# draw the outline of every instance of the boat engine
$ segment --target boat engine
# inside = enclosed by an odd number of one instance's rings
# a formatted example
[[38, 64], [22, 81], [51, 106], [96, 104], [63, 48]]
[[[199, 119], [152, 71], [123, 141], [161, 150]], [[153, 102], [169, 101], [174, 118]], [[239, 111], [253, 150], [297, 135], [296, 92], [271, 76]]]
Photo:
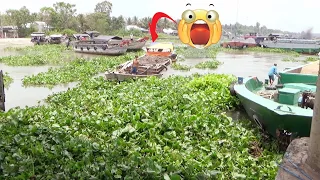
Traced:
[[232, 82], [229, 87], [230, 94], [233, 96], [236, 96], [236, 91], [234, 90], [234, 86], [236, 83], [237, 82]]

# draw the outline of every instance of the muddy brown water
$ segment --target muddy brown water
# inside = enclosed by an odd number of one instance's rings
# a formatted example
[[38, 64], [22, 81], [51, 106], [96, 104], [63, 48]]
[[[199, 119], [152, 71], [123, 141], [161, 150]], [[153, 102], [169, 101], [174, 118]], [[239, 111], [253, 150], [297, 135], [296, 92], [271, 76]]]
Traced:
[[[169, 67], [168, 70], [163, 72], [163, 77], [168, 77], [172, 75], [178, 75], [187, 76], [196, 73], [202, 74], [213, 73], [219, 73], [232, 74], [243, 77], [252, 76], [256, 76], [261, 80], [265, 79], [270, 68], [274, 63], [278, 63], [278, 70], [280, 71], [288, 67], [294, 67], [305, 63], [302, 62], [286, 62], [282, 61], [283, 58], [289, 56], [287, 55], [266, 53], [226, 53], [222, 52], [218, 54], [216, 59], [224, 63], [214, 70], [193, 68], [189, 71], [183, 71], [175, 70]], [[43, 103], [43, 101], [47, 96], [58, 92], [65, 91], [69, 88], [76, 87], [77, 83], [72, 83], [56, 86], [51, 89], [44, 87], [23, 87], [22, 80], [25, 76], [28, 76], [42, 72], [46, 72], [50, 66], [39, 66], [17, 67], [8, 66], [0, 63], [0, 69], [8, 73], [15, 81], [5, 90], [6, 96], [6, 109], [9, 110], [10, 108], [17, 107], [33, 106]], [[177, 61], [179, 63], [195, 67], [196, 64], [210, 60], [205, 58], [196, 58], [194, 59], [187, 59], [184, 61]], [[0, 56], [18, 55], [20, 53], [4, 52], [0, 42]], [[91, 55], [79, 53], [75, 53], [75, 57], [90, 58], [98, 57], [96, 55]], [[103, 73], [98, 75], [103, 76]]]
[[[286, 62], [281, 60], [284, 58], [289, 56], [281, 54], [261, 53], [226, 53], [222, 52], [217, 55], [216, 59], [223, 63], [216, 69], [198, 69], [193, 66], [197, 65], [196, 64], [210, 60], [209, 58], [187, 59], [184, 61], [178, 61], [178, 63], [194, 67], [190, 71], [181, 71], [175, 70], [169, 67], [168, 70], [163, 72], [163, 77], [167, 77], [173, 75], [172, 74], [185, 76], [190, 75], [195, 73], [204, 74], [212, 73], [227, 74], [232, 74], [238, 77], [242, 77], [255, 76], [259, 79], [263, 81], [264, 79], [268, 78], [268, 70], [272, 67], [274, 63], [277, 63], [279, 72], [289, 67], [295, 67], [306, 63], [302, 62]], [[300, 59], [306, 58], [306, 56], [301, 56]]]

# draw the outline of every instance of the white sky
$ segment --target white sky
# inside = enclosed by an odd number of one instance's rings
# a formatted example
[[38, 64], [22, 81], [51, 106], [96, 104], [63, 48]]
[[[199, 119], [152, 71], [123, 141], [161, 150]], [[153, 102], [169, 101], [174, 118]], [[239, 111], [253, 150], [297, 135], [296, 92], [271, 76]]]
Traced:
[[[257, 21], [262, 25], [266, 25], [268, 28], [272, 28], [296, 32], [300, 32], [309, 28], [313, 27], [313, 32], [320, 33], [320, 24], [317, 20], [320, 15], [319, 6], [320, 8], [320, 0], [304, 0], [300, 1], [296, 0], [110, 0], [113, 4], [113, 11], [112, 15], [117, 16], [122, 15], [126, 17], [133, 16], [143, 17], [148, 16], [152, 17], [157, 12], [163, 12], [175, 19], [179, 18], [185, 9], [188, 2], [192, 4], [192, 9], [198, 7], [207, 10], [210, 3], [215, 5], [214, 9], [219, 13], [221, 23], [224, 24], [234, 23], [237, 21], [242, 24], [249, 25], [255, 25]], [[42, 6], [51, 6], [59, 0], [11, 0], [1, 4], [0, 9], [2, 13], [9, 9], [18, 9], [25, 5], [30, 10], [33, 12], [37, 12]], [[80, 13], [84, 13], [93, 12], [95, 5], [103, 0], [92, 0], [88, 1], [80, 0], [64, 0], [64, 2], [75, 4], [79, 14]]]

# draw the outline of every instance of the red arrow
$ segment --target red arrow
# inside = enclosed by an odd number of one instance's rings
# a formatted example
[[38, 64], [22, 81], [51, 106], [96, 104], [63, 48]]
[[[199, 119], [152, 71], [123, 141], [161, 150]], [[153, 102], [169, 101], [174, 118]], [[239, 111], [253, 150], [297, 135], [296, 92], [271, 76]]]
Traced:
[[176, 22], [176, 21], [172, 19], [169, 15], [166, 14], [161, 12], [157, 12], [153, 17], [151, 21], [151, 23], [149, 23], [149, 29], [152, 39], [153, 43], [158, 37], [158, 36], [156, 32], [156, 30], [157, 22], [158, 22], [160, 18], [167, 18], [174, 22], [175, 24]]

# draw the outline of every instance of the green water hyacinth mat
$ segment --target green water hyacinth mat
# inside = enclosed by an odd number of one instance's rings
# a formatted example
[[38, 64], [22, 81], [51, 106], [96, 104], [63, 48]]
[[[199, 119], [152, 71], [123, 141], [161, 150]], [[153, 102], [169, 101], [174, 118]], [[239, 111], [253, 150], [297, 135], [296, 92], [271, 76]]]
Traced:
[[[222, 113], [239, 104], [238, 100], [229, 94], [228, 85], [236, 78], [228, 75], [207, 75], [205, 76], [183, 77], [177, 76], [163, 79], [151, 78], [119, 83], [105, 81], [102, 77], [85, 79], [76, 88], [47, 97], [47, 106], [30, 107], [25, 109], [13, 109], [0, 115], [0, 179], [27, 179], [31, 177], [39, 179], [175, 179], [274, 179], [277, 167], [274, 163], [282, 158], [271, 146], [261, 145], [262, 139], [257, 131], [244, 122], [234, 122]], [[251, 150], [253, 141], [259, 145], [261, 150], [259, 155], [254, 155]]]

